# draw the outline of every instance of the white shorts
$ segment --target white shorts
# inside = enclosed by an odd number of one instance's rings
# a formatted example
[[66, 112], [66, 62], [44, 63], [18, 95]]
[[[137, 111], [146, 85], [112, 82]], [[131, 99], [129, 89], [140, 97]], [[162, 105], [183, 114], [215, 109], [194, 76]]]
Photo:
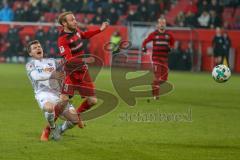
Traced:
[[[43, 109], [43, 108], [46, 103], [47, 102], [54, 103], [52, 104], [57, 104], [60, 100], [59, 94], [58, 93], [48, 92], [39, 92], [39, 93], [35, 95], [35, 97], [38, 103], [40, 108], [41, 108], [42, 111]], [[69, 102], [66, 108], [67, 109], [74, 109], [74, 108]]]
[[46, 103], [47, 102], [54, 103], [52, 104], [57, 104], [60, 100], [60, 98], [58, 94], [57, 93], [49, 92], [39, 92], [39, 93], [35, 95], [35, 97], [41, 109], [43, 110], [43, 108]]

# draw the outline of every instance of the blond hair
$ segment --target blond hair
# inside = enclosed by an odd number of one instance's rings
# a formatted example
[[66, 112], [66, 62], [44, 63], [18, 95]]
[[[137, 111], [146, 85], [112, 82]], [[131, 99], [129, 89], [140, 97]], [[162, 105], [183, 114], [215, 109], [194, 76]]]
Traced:
[[159, 18], [158, 17], [158, 21], [166, 21], [166, 18], [162, 16]]
[[74, 12], [69, 11], [61, 13], [58, 17], [58, 23], [61, 25], [63, 25], [63, 22], [66, 22], [66, 16], [70, 14], [74, 14], [72, 13]]

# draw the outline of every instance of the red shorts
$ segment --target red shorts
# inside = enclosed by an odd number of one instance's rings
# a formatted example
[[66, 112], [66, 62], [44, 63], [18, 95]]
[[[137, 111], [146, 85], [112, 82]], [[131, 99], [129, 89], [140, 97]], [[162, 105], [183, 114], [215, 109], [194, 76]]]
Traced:
[[82, 96], [83, 97], [95, 96], [95, 86], [91, 79], [90, 75], [87, 68], [86, 69], [82, 69], [80, 70], [74, 71], [70, 74], [67, 73], [67, 74], [64, 81], [62, 90], [62, 94], [65, 94], [73, 96], [75, 93], [76, 92]]
[[167, 81], [168, 77], [168, 64], [166, 63], [153, 63], [154, 80], [155, 81]]

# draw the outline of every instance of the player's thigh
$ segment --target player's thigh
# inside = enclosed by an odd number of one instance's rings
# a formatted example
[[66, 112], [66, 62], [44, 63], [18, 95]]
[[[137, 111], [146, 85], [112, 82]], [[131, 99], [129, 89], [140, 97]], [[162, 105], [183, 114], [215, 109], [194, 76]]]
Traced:
[[95, 95], [95, 86], [93, 82], [82, 82], [78, 88], [77, 86], [77, 89], [79, 93], [81, 96], [82, 97], [95, 97], [96, 93]]
[[69, 95], [65, 94], [62, 94], [58, 97], [60, 97], [60, 102], [58, 102], [62, 104], [60, 105], [66, 106], [69, 101]]
[[93, 105], [97, 104], [97, 97], [95, 96], [88, 96], [90, 97], [86, 97], [87, 102], [89, 105]]
[[156, 80], [166, 81], [168, 78], [168, 69], [169, 71], [168, 66], [167, 62], [166, 64], [155, 63], [153, 66], [154, 76]]
[[69, 78], [66, 78], [63, 84], [62, 90], [61, 93], [65, 95], [69, 95], [73, 96], [74, 94], [74, 86], [73, 88], [74, 84], [71, 82], [69, 82]]
[[43, 107], [43, 111], [46, 112], [50, 113], [54, 112], [54, 110], [55, 104], [54, 104], [50, 102], [46, 102]]

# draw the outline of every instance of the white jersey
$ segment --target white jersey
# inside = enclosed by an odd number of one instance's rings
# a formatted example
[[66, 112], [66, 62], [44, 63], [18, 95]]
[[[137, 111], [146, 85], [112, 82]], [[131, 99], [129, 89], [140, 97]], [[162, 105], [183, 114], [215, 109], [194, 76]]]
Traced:
[[57, 94], [60, 93], [61, 85], [59, 81], [55, 79], [51, 79], [51, 77], [52, 73], [58, 69], [59, 65], [59, 64], [55, 59], [49, 58], [45, 58], [47, 59], [35, 60], [37, 59], [32, 60], [26, 64], [26, 68], [28, 76], [31, 82], [34, 89], [35, 94], [37, 94], [41, 92], [53, 92]]

